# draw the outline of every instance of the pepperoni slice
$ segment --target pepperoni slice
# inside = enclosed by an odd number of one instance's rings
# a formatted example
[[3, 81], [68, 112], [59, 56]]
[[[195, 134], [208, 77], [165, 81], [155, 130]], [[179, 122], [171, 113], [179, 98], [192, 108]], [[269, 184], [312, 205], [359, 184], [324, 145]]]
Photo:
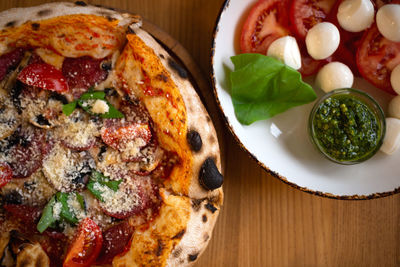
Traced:
[[95, 59], [88, 56], [76, 58], [65, 58], [63, 62], [62, 69], [62, 74], [66, 77], [68, 85], [72, 90], [74, 97], [78, 98], [82, 94], [90, 87], [106, 79], [108, 74], [109, 73], [101, 68], [101, 64], [104, 59]]
[[6, 75], [11, 68], [16, 68], [19, 63], [22, 59], [24, 55], [24, 49], [22, 48], [18, 48], [14, 50], [1, 56], [0, 57], [0, 80], [3, 80]]
[[41, 213], [41, 210], [37, 207], [19, 204], [6, 204], [2, 206], [4, 207], [4, 209], [13, 217], [16, 219], [21, 220], [24, 224], [28, 225], [32, 225], [36, 227], [35, 223], [37, 222], [40, 217]]
[[98, 264], [110, 264], [114, 257], [125, 252], [129, 249], [130, 240], [134, 230], [134, 228], [126, 221], [122, 222], [109, 228], [103, 232], [103, 244], [102, 249], [100, 253], [100, 257], [96, 260]]
[[13, 172], [13, 178], [24, 178], [28, 177], [38, 169], [42, 164], [43, 156], [46, 152], [47, 146], [45, 141], [45, 137], [44, 132], [40, 129], [35, 128], [31, 127], [28, 127], [18, 131], [14, 137], [13, 136], [15, 144], [9, 151], [11, 157], [9, 162], [8, 162]]
[[[158, 188], [148, 175], [147, 177], [131, 176], [130, 181], [120, 184], [120, 187], [116, 193], [104, 198], [104, 202], [99, 202], [102, 209], [104, 213], [112, 217], [119, 219], [124, 219], [129, 217], [133, 215], [138, 215], [142, 213], [149, 208], [158, 207], [159, 202], [158, 195]], [[118, 208], [112, 203], [122, 203]]]
[[67, 241], [68, 243], [68, 238], [62, 233], [50, 230], [45, 230], [44, 235], [41, 239], [40, 244], [48, 256], [50, 260], [50, 266], [53, 267], [62, 266], [62, 257], [64, 253], [64, 248]]
[[0, 164], [0, 188], [4, 186], [9, 182], [10, 182], [13, 174], [11, 168], [7, 163], [3, 162], [1, 163]]

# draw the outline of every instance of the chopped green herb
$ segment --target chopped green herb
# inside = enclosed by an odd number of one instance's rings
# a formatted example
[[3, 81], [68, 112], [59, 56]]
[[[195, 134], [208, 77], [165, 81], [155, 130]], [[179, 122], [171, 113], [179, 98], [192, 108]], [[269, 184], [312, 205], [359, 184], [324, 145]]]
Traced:
[[88, 190], [98, 199], [103, 202], [104, 202], [104, 200], [103, 195], [102, 197], [103, 192], [96, 189], [97, 186], [105, 186], [109, 188], [115, 192], [118, 191], [120, 183], [123, 181], [121, 180], [110, 180], [110, 178], [105, 176], [99, 172], [97, 171], [92, 171], [92, 173], [89, 181], [87, 185]]
[[67, 104], [63, 105], [62, 110], [65, 115], [68, 116], [73, 113], [74, 110], [76, 109], [77, 101], [73, 101]]
[[54, 205], [56, 202], [55, 196], [53, 196], [47, 204], [43, 210], [42, 215], [37, 226], [37, 230], [41, 233], [42, 233], [50, 226], [55, 223], [56, 220], [55, 219], [53, 216], [53, 209]]
[[73, 211], [71, 211], [69, 205], [68, 206], [68, 201], [69, 197], [70, 197], [68, 193], [58, 192], [57, 194], [56, 192], [56, 197], [57, 201], [61, 203], [62, 206], [60, 214], [60, 217], [64, 219], [68, 222], [72, 224], [76, 224], [79, 222], [75, 215]]

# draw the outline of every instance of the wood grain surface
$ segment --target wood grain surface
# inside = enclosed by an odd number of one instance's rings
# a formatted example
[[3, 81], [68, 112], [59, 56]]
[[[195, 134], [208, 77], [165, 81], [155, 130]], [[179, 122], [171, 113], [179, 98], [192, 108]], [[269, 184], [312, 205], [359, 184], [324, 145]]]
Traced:
[[[235, 142], [227, 129], [223, 129], [221, 142], [225, 144], [225, 203], [216, 226], [213, 237], [208, 248], [195, 266], [373, 266], [400, 266], [400, 194], [380, 199], [363, 201], [348, 201], [323, 198], [299, 191], [270, 176], [257, 165]], [[140, 14], [149, 21], [162, 28], [186, 48], [203, 71], [204, 77], [209, 78], [210, 68], [210, 50], [213, 28], [223, 0], [111, 0], [109, 1], [87, 1], [91, 3], [112, 6]], [[47, 1], [7, 1], [1, 0], [0, 5], [1, 10], [19, 6], [26, 6], [43, 3]]]

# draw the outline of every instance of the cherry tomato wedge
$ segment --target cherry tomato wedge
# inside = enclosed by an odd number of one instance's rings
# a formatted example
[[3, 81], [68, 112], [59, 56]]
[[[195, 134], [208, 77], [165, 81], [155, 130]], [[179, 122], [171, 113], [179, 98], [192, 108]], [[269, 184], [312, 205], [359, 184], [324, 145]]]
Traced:
[[251, 10], [246, 20], [242, 29], [240, 43], [241, 52], [246, 53], [257, 53], [266, 54], [269, 45], [275, 40], [290, 33], [289, 26], [289, 19], [287, 13], [287, 9], [290, 1], [286, 0], [259, 0]]
[[311, 29], [315, 25], [325, 20], [330, 12], [336, 1], [337, 0], [315, 0], [311, 1], [307, 0], [293, 0], [290, 9], [290, 20], [292, 23], [292, 27], [295, 34], [297, 38], [304, 39], [309, 29]]
[[46, 63], [32, 63], [23, 69], [19, 74], [17, 78], [22, 82], [28, 85], [33, 86], [52, 91], [59, 92], [66, 92], [69, 88], [66, 80], [61, 71], [57, 69], [53, 66]]
[[6, 163], [2, 162], [4, 163], [0, 163], [0, 188], [4, 186], [9, 182], [10, 182], [13, 174], [11, 167]]
[[391, 72], [400, 62], [400, 43], [390, 41], [383, 37], [378, 30], [378, 29], [375, 23], [372, 27], [365, 32], [360, 45], [358, 49], [356, 59], [358, 68], [360, 73], [364, 78], [377, 87], [391, 94], [395, 94], [390, 82], [390, 76]]
[[102, 233], [98, 225], [94, 221], [89, 218], [85, 218], [79, 225], [78, 230], [74, 239], [68, 251], [63, 264], [64, 267], [82, 267], [91, 266], [96, 260], [101, 250], [103, 241]]
[[139, 138], [143, 139], [144, 143], [142, 146], [145, 146], [150, 141], [152, 136], [150, 128], [148, 124], [138, 123], [133, 123], [133, 122], [126, 125], [112, 125], [109, 127], [105, 127], [101, 132], [101, 137], [104, 142], [108, 145], [115, 149], [119, 150], [124, 149], [126, 145], [130, 142], [135, 140], [135, 139]]

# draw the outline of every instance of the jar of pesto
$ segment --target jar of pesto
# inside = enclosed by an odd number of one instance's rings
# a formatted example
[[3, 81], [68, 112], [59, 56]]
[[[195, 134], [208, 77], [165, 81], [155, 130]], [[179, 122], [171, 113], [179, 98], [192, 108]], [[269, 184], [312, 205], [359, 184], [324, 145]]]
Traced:
[[368, 94], [361, 91], [349, 88], [350, 89], [338, 89], [330, 92], [317, 101], [312, 110], [309, 119], [309, 133], [312, 142], [320, 152], [330, 160], [337, 163], [348, 165], [362, 162], [372, 157], [379, 149], [382, 144], [385, 133], [385, 117], [383, 112], [378, 103]]

